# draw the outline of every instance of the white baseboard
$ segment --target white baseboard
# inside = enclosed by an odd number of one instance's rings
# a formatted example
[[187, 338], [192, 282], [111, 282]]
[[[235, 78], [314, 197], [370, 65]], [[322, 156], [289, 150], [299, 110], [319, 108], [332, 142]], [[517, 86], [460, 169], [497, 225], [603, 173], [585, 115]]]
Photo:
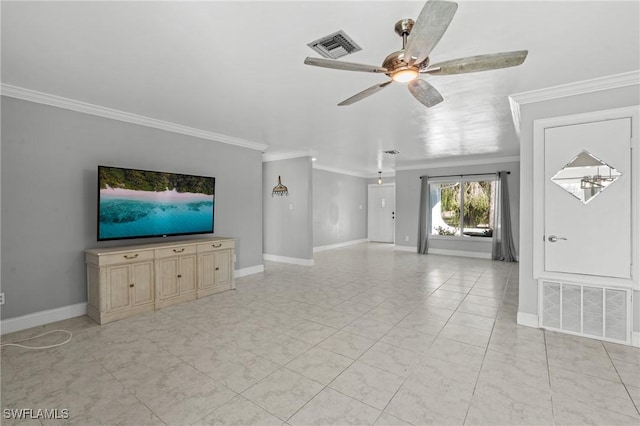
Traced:
[[38, 312], [18, 317], [8, 319], [0, 321], [0, 334], [5, 334], [30, 328], [43, 325], [54, 322], [85, 315], [87, 314], [87, 303], [79, 303], [72, 305]]
[[258, 273], [264, 272], [264, 264], [259, 264], [261, 265], [257, 265], [249, 267], [238, 269], [234, 271], [234, 277], [238, 278]]
[[632, 340], [631, 345], [635, 347], [640, 347], [640, 331], [633, 331], [632, 336]]
[[295, 258], [282, 256], [273, 255], [267, 254], [263, 254], [263, 259], [265, 260], [279, 262], [283, 263], [287, 263], [305, 266], [314, 266], [314, 260], [312, 259]]
[[398, 245], [396, 244], [394, 248], [395, 251], [403, 251], [417, 253], [417, 248], [413, 246], [404, 246]]
[[491, 253], [481, 252], [454, 250], [445, 249], [429, 248], [428, 250], [428, 254], [434, 254], [454, 256], [463, 257], [477, 258], [484, 259], [491, 259]]
[[521, 312], [517, 312], [517, 324], [520, 325], [536, 328], [539, 328], [539, 321], [538, 316], [537, 314], [533, 314]]
[[313, 250], [314, 253], [339, 248], [345, 247], [357, 244], [368, 242], [368, 239], [364, 238], [366, 239], [361, 239], [348, 241], [334, 244], [315, 247], [314, 246]]

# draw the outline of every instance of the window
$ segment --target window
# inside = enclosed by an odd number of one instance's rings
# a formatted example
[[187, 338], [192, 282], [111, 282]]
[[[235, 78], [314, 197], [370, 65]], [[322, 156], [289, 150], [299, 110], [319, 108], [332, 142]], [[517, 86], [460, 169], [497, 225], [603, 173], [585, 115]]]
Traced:
[[494, 226], [494, 200], [495, 180], [471, 181], [460, 180], [456, 181], [430, 183], [431, 225], [431, 234], [443, 236], [476, 237], [492, 237]]

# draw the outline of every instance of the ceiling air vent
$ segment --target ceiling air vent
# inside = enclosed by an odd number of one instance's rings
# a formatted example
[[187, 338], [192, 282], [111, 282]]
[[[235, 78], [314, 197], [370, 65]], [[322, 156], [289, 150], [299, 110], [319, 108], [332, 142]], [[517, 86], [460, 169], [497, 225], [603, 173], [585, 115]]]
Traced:
[[343, 30], [341, 30], [334, 33], [309, 43], [308, 46], [321, 55], [326, 58], [336, 59], [361, 50], [361, 47], [356, 44]]
[[394, 155], [399, 154], [399, 151], [394, 149], [394, 150], [383, 151], [383, 153], [388, 154]]

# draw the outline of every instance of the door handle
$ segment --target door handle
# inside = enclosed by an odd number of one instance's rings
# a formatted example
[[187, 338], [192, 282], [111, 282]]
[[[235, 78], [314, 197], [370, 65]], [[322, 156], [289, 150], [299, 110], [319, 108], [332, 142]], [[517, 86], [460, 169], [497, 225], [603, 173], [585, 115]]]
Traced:
[[548, 238], [548, 241], [554, 243], [558, 241], [559, 240], [567, 240], [567, 238], [563, 237], [558, 237], [554, 235], [550, 235]]

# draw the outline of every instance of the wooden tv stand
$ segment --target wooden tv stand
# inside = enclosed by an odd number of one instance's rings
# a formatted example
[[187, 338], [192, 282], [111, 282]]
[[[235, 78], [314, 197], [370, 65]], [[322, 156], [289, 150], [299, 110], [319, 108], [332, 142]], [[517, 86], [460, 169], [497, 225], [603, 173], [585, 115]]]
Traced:
[[236, 289], [233, 273], [235, 240], [221, 237], [214, 237], [152, 244], [86, 250], [88, 294], [88, 316], [100, 324], [105, 323], [227, 290]]

